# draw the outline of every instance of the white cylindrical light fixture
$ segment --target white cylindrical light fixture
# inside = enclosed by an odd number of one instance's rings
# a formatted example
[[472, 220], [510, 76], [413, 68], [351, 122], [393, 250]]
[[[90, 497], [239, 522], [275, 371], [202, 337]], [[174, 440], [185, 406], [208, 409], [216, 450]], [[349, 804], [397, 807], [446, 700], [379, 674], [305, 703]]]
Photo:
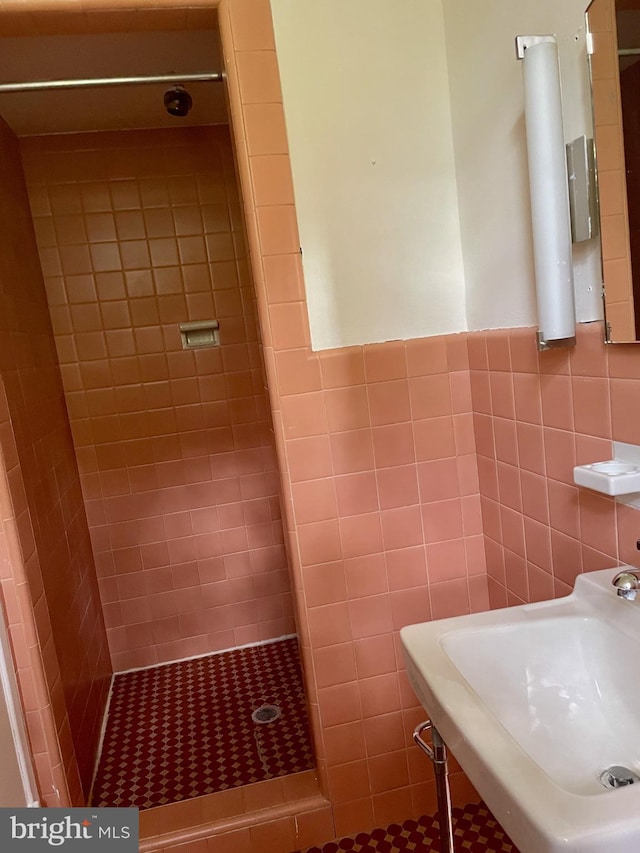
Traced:
[[560, 77], [557, 44], [554, 36], [519, 36], [516, 41], [519, 58], [523, 59], [526, 127], [532, 219], [534, 258], [539, 329], [538, 344], [542, 348], [575, 344], [575, 314], [571, 230], [565, 141], [563, 132]]

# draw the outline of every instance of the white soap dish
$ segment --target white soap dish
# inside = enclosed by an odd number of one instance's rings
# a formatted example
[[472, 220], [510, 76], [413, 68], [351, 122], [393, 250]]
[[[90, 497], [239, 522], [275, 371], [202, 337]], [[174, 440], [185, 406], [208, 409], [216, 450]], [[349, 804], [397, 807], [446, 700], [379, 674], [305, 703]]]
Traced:
[[616, 459], [604, 461], [574, 467], [574, 482], [578, 485], [612, 496], [640, 493], [640, 465]]

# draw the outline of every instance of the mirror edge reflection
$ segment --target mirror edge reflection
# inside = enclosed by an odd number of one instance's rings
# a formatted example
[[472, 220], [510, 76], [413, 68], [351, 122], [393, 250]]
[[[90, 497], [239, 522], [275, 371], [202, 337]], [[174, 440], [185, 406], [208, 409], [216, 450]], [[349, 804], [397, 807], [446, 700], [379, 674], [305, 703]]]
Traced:
[[605, 344], [640, 344], [636, 330], [637, 322], [633, 287], [624, 148], [622, 106], [619, 75], [615, 0], [592, 0], [585, 12], [586, 27], [591, 43], [588, 58], [593, 118], [596, 171], [596, 196], [600, 222]]

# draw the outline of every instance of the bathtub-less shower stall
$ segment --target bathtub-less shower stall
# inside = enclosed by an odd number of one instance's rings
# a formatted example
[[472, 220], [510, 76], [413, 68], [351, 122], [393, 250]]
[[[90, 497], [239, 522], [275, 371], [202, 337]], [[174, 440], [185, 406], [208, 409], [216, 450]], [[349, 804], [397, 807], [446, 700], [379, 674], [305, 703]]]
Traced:
[[[104, 14], [92, 34], [89, 14], [73, 33], [52, 24], [51, 34], [0, 39], [0, 77], [17, 82], [85, 77], [83, 88], [50, 87], [0, 94], [3, 255], [0, 282], [0, 438], [39, 636], [52, 661], [48, 679], [63, 752], [76, 756], [80, 777], [68, 779], [72, 803], [149, 808], [313, 768], [279, 498], [279, 478], [223, 81], [148, 83], [144, 75], [222, 71], [214, 11], [200, 10], [181, 31], [172, 16], [137, 15], [113, 16], [113, 32], [105, 32]], [[127, 84], [103, 85], [106, 77], [136, 77]]]

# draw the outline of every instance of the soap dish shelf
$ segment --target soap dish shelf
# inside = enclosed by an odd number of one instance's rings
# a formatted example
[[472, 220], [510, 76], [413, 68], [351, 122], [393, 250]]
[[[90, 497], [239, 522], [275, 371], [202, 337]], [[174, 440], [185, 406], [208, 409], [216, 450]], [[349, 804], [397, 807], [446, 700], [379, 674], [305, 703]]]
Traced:
[[640, 493], [640, 464], [616, 459], [604, 461], [574, 467], [574, 482], [578, 485], [583, 486], [610, 496], [628, 495]]

